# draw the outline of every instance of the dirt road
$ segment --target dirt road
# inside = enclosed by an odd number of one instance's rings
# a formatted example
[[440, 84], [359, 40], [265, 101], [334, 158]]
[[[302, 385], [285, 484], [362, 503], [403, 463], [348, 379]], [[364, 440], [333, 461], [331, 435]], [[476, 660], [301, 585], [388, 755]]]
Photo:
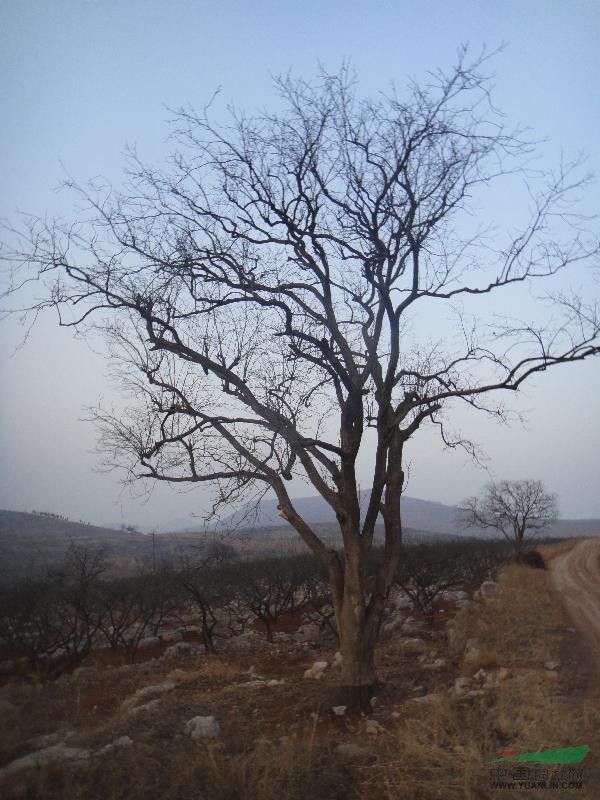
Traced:
[[550, 566], [553, 582], [556, 588], [561, 594], [568, 610], [574, 622], [588, 641], [600, 667], [600, 537], [582, 541], [568, 552], [553, 559]]

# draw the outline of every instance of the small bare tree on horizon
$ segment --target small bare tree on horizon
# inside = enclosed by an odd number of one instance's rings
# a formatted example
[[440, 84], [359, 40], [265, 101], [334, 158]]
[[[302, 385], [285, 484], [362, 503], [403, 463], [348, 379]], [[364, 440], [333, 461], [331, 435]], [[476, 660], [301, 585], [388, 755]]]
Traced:
[[[516, 391], [529, 377], [600, 352], [597, 305], [554, 286], [555, 277], [570, 267], [586, 268], [598, 253], [598, 239], [586, 233], [573, 204], [589, 179], [578, 161], [543, 174], [531, 168], [529, 159], [535, 148], [521, 129], [510, 130], [491, 102], [486, 54], [471, 59], [464, 48], [452, 70], [432, 73], [425, 84], [410, 81], [403, 97], [393, 88], [374, 99], [361, 99], [347, 67], [309, 82], [288, 76], [276, 80], [284, 110], [250, 115], [233, 112], [228, 126], [211, 122], [209, 110], [178, 110], [173, 127], [178, 148], [164, 169], [151, 168], [130, 152], [127, 183], [120, 192], [96, 182], [85, 186], [70, 183], [88, 210], [75, 222], [30, 218], [4, 253], [13, 264], [13, 289], [36, 278], [47, 286], [45, 298], [30, 305], [34, 313], [54, 306], [63, 325], [102, 332], [122, 367], [119, 378], [132, 400], [129, 414], [95, 411], [108, 464], [124, 467], [129, 478], [215, 485], [217, 506], [241, 500], [255, 487], [275, 492], [281, 514], [317, 557], [329, 576], [343, 659], [342, 682], [350, 697], [367, 704], [377, 679], [374, 656], [386, 598], [400, 557], [404, 446], [424, 425], [438, 425], [444, 444], [474, 446], [450, 432], [446, 422], [457, 402], [505, 419], [499, 395]], [[336, 513], [344, 551], [337, 553], [297, 511], [288, 491], [290, 479], [305, 479]], [[512, 205], [521, 186], [527, 199], [519, 228], [503, 235], [477, 222], [477, 204], [494, 185]], [[379, 516], [384, 522], [384, 551], [374, 580], [367, 582], [366, 566]], [[356, 463], [366, 450], [372, 465], [369, 501], [361, 514]], [[498, 314], [500, 300], [512, 309], [522, 294], [527, 302], [526, 321]], [[531, 298], [529, 289], [538, 282], [548, 292], [543, 298]]]
[[526, 542], [533, 534], [546, 528], [558, 519], [558, 505], [556, 495], [547, 491], [540, 480], [506, 480], [496, 483], [489, 483], [480, 497], [473, 496], [463, 501], [461, 510], [464, 522], [467, 526], [499, 531], [505, 539], [511, 543], [517, 556], [521, 555]]

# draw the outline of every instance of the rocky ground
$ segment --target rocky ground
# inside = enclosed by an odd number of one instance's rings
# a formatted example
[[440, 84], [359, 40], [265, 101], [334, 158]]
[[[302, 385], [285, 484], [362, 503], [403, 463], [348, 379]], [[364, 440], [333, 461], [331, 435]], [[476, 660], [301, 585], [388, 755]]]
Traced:
[[[379, 690], [373, 696], [370, 716], [348, 710], [338, 699], [337, 688], [341, 658], [333, 640], [308, 619], [288, 621], [270, 643], [256, 629], [221, 643], [218, 654], [205, 654], [195, 632], [170, 628], [140, 651], [140, 663], [126, 665], [107, 652], [92, 654], [85, 666], [48, 684], [12, 680], [0, 689], [0, 711], [4, 723], [0, 740], [0, 791], [6, 797], [249, 797], [295, 797], [297, 786], [316, 781], [311, 797], [381, 796], [382, 786], [403, 785], [404, 794], [387, 793], [390, 797], [487, 797], [483, 763], [507, 744], [533, 747], [568, 738], [586, 737], [592, 718], [588, 694], [573, 688], [577, 671], [575, 632], [554, 602], [544, 572], [516, 567], [500, 580], [448, 593], [431, 623], [413, 612], [407, 598], [399, 592], [391, 598], [378, 655]], [[531, 587], [537, 582], [538, 609], [528, 621], [514, 589], [526, 579]], [[562, 716], [564, 733], [556, 732], [551, 742], [550, 722]], [[544, 617], [544, 635], [534, 642], [532, 633]], [[191, 786], [202, 784], [203, 794], [192, 794]]]

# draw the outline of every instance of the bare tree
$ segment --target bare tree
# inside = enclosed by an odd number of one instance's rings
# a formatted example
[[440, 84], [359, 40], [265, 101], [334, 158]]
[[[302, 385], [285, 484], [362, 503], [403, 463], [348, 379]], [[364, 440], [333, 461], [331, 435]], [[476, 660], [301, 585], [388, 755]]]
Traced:
[[113, 652], [122, 649], [129, 663], [134, 663], [141, 642], [149, 631], [156, 632], [166, 612], [174, 609], [178, 601], [173, 591], [171, 582], [164, 573], [138, 572], [135, 576], [115, 578], [100, 584], [100, 601], [103, 611], [99, 630]]
[[232, 597], [231, 582], [231, 564], [235, 559], [235, 551], [223, 543], [217, 542], [205, 549], [200, 557], [184, 551], [179, 554], [179, 568], [176, 575], [177, 582], [191, 601], [194, 609], [199, 615], [203, 643], [206, 653], [215, 653], [215, 639], [219, 622], [218, 609], [230, 602]]
[[506, 480], [499, 483], [489, 483], [481, 497], [471, 497], [464, 500], [462, 509], [465, 523], [469, 526], [498, 530], [513, 546], [517, 556], [522, 553], [525, 538], [538, 531], [542, 530], [555, 521], [558, 515], [557, 496], [548, 492], [540, 480], [526, 480], [510, 481]]
[[0, 639], [9, 649], [26, 657], [30, 668], [46, 678], [53, 677], [81, 662], [91, 650], [94, 637], [101, 627], [104, 612], [99, 602], [99, 590], [101, 579], [107, 568], [106, 554], [103, 548], [89, 550], [72, 543], [60, 565], [48, 568], [39, 574], [27, 574], [0, 586]]
[[[599, 319], [595, 305], [555, 288], [554, 277], [571, 267], [584, 268], [598, 252], [597, 239], [587, 235], [572, 203], [588, 179], [577, 162], [543, 175], [527, 166], [534, 147], [519, 129], [509, 130], [491, 102], [485, 55], [471, 60], [463, 50], [453, 70], [433, 73], [425, 84], [410, 82], [403, 98], [394, 89], [373, 99], [360, 99], [350, 70], [321, 75], [313, 84], [287, 76], [276, 81], [285, 109], [248, 116], [233, 111], [229, 126], [211, 122], [210, 109], [177, 111], [173, 133], [180, 146], [164, 169], [150, 168], [131, 151], [126, 186], [119, 192], [96, 182], [84, 187], [70, 183], [88, 210], [77, 223], [31, 219], [10, 248], [14, 289], [36, 278], [47, 284], [49, 294], [33, 308], [56, 307], [63, 325], [100, 328], [109, 339], [113, 359], [121, 358], [121, 381], [133, 399], [130, 415], [95, 409], [107, 465], [124, 467], [129, 478], [214, 485], [215, 507], [272, 490], [278, 498], [280, 514], [299, 534], [328, 573], [343, 653], [342, 683], [365, 702], [376, 680], [373, 658], [385, 601], [400, 555], [404, 444], [426, 424], [439, 426], [445, 444], [473, 446], [448, 430], [446, 420], [458, 402], [504, 418], [498, 395], [517, 390], [531, 375], [599, 353]], [[288, 481], [304, 478], [335, 511], [343, 542], [343, 555], [328, 546], [293, 506]], [[478, 204], [494, 183], [514, 208], [516, 185], [524, 186], [529, 208], [505, 236], [478, 222]], [[385, 528], [384, 556], [374, 581], [366, 584], [366, 565], [379, 515]], [[373, 456], [370, 498], [361, 514], [356, 463], [365, 450]], [[505, 297], [512, 307], [520, 289], [528, 302], [526, 322], [499, 316], [489, 299]], [[547, 291], [543, 298], [530, 299], [536, 281]]]
[[264, 627], [267, 641], [273, 642], [274, 627], [278, 620], [287, 613], [296, 609], [304, 599], [302, 591], [302, 576], [291, 559], [272, 557], [250, 561], [245, 564], [243, 575], [239, 574], [239, 593], [253, 617], [261, 622]]
[[462, 542], [457, 546], [452, 542], [440, 544], [436, 542], [413, 545], [403, 548], [402, 556], [395, 575], [395, 581], [411, 601], [415, 609], [424, 614], [431, 622], [435, 617], [437, 607], [445, 592], [458, 586], [464, 579], [464, 559], [462, 550], [469, 547]]

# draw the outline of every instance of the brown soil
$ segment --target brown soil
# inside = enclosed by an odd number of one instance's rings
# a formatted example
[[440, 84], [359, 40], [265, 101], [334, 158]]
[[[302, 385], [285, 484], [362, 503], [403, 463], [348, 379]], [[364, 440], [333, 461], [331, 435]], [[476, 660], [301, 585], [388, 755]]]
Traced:
[[[9, 784], [0, 780], [0, 795], [17, 800], [137, 800], [160, 797], [164, 800], [339, 800], [492, 800], [522, 796], [489, 789], [490, 762], [508, 745], [521, 752], [587, 743], [593, 750], [585, 766], [585, 790], [573, 793], [579, 800], [600, 798], [596, 753], [600, 752], [598, 697], [580, 683], [579, 638], [551, 586], [555, 567], [547, 571], [512, 565], [503, 574], [492, 598], [464, 609], [456, 617], [460, 646], [449, 652], [443, 620], [455, 615], [455, 605], [444, 602], [433, 625], [425, 624], [426, 655], [408, 655], [398, 632], [380, 644], [376, 666], [381, 680], [371, 720], [356, 711], [337, 718], [331, 711], [337, 700], [339, 672], [331, 667], [321, 680], [303, 680], [303, 671], [316, 660], [332, 661], [334, 645], [315, 647], [288, 641], [269, 643], [256, 636], [249, 651], [229, 646], [216, 655], [184, 653], [173, 660], [153, 660], [131, 666], [106, 663], [73, 679], [69, 685], [53, 683], [38, 687], [13, 682], [0, 691], [0, 703], [4, 702], [0, 747], [0, 766], [36, 749], [32, 736], [72, 730], [68, 745], [96, 750], [126, 733], [135, 744], [78, 764], [58, 765], [24, 773]], [[130, 715], [121, 704], [140, 688], [169, 681], [176, 683], [151, 709]], [[481, 667], [493, 678], [501, 669], [508, 674], [472, 697], [459, 699], [450, 691], [459, 675], [473, 676]], [[222, 732], [217, 741], [193, 742], [184, 733], [184, 722], [197, 715], [216, 715]], [[480, 642], [479, 662], [465, 664], [464, 643], [472, 637]], [[349, 743], [358, 750], [343, 757], [336, 748]], [[271, 686], [255, 682], [257, 676], [284, 682]], [[414, 702], [425, 695], [435, 695], [440, 703]], [[530, 792], [528, 800], [544, 800], [548, 792]], [[558, 671], [543, 668], [548, 659], [560, 662]], [[446, 660], [441, 669], [428, 668], [438, 657]], [[162, 647], [155, 653], [144, 651], [143, 658], [160, 655]], [[570, 554], [565, 548], [556, 557], [557, 561]]]

